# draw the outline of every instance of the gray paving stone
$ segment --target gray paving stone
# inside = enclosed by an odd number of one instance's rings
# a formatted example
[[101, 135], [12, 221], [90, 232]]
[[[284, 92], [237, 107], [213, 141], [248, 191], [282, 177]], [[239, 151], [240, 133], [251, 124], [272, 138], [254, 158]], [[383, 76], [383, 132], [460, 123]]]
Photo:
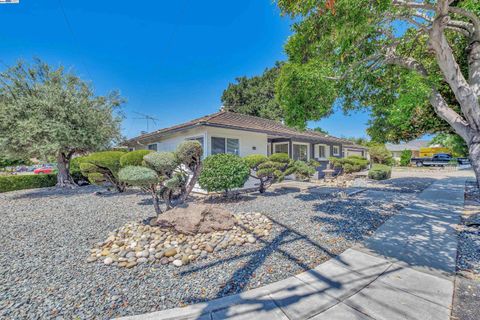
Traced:
[[427, 300], [445, 307], [449, 307], [452, 301], [452, 297], [454, 285], [452, 280], [450, 280], [415, 270], [411, 268], [407, 268], [394, 264], [387, 272], [381, 275], [377, 280], [381, 282], [415, 295]]
[[270, 298], [264, 296], [264, 298], [253, 300], [246, 300], [241, 304], [230, 307], [226, 309], [220, 310], [213, 312], [211, 316], [213, 320], [233, 319], [238, 320], [251, 320], [255, 319], [262, 320], [289, 320], [287, 316], [282, 312]]
[[375, 319], [382, 320], [449, 320], [450, 316], [450, 310], [446, 307], [441, 306], [423, 299], [380, 282], [375, 282], [360, 292], [344, 301], [344, 303], [357, 310]]
[[342, 303], [340, 303], [322, 313], [310, 318], [310, 320], [368, 320], [374, 320], [374, 319]]
[[306, 319], [325, 310], [339, 302], [331, 296], [325, 294], [324, 288], [317, 289], [294, 277], [290, 278], [290, 279], [290, 286], [280, 291], [271, 294], [270, 296], [277, 306], [281, 308], [284, 313], [292, 320], [301, 320]]

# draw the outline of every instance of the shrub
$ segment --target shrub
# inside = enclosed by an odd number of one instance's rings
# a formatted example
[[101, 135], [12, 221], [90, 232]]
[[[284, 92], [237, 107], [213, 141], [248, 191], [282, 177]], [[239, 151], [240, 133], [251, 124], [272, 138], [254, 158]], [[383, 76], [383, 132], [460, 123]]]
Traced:
[[370, 162], [366, 159], [358, 156], [350, 156], [346, 158], [340, 158], [330, 157], [329, 160], [335, 168], [342, 168], [343, 172], [345, 173], [349, 173], [358, 172], [367, 168], [369, 163]]
[[406, 150], [406, 149], [402, 151], [400, 159], [400, 165], [403, 166], [408, 166], [410, 163], [412, 155], [412, 151], [410, 150]]
[[127, 153], [120, 151], [105, 151], [103, 152], [99, 152], [93, 153], [83, 159], [80, 164], [80, 169], [82, 173], [91, 183], [101, 185], [105, 183], [109, 183], [115, 187], [119, 193], [125, 191], [125, 184], [118, 179], [118, 174], [121, 167], [120, 164], [120, 158]]
[[372, 163], [376, 163], [390, 165], [390, 166], [394, 164], [394, 160], [392, 156], [391, 152], [386, 149], [385, 145], [376, 145], [369, 148], [369, 152]]
[[378, 164], [373, 164], [372, 168], [370, 169], [368, 173], [368, 177], [371, 179], [378, 180], [382, 180], [389, 179], [391, 176], [391, 167], [386, 165]]
[[151, 150], [134, 150], [136, 151], [132, 151], [125, 154], [120, 157], [120, 165], [123, 169], [123, 167], [132, 166], [142, 166], [144, 156], [152, 152]]
[[76, 157], [71, 159], [70, 161], [69, 170], [70, 174], [76, 184], [79, 181], [84, 179], [84, 176], [81, 171], [80, 166], [80, 164], [86, 159], [85, 155], [80, 157]]
[[250, 176], [259, 180], [259, 192], [264, 193], [269, 186], [275, 182], [283, 180], [285, 176], [293, 173], [293, 161], [288, 156], [288, 154], [279, 154], [281, 153], [272, 155], [269, 157], [262, 155], [255, 154], [247, 156], [244, 159], [250, 169]]
[[203, 169], [199, 178], [199, 183], [202, 188], [210, 192], [213, 191], [225, 191], [226, 196], [231, 189], [243, 187], [248, 178], [250, 170], [246, 162], [238, 156], [230, 154], [217, 154], [209, 156], [205, 159]]
[[144, 157], [144, 161], [146, 166], [159, 173], [159, 175], [164, 175], [169, 176], [176, 169], [179, 164], [179, 160], [174, 152], [154, 152], [149, 154]]
[[166, 206], [167, 210], [185, 201], [188, 196], [197, 182], [201, 167], [201, 156], [203, 152], [200, 142], [194, 141], [186, 141], [179, 145], [175, 152], [154, 152], [144, 155], [142, 163], [143, 166], [127, 166], [121, 169], [118, 175], [120, 181], [129, 185], [137, 186], [149, 192], [152, 196], [154, 207], [157, 214], [161, 214], [160, 201], [163, 200]]
[[312, 175], [315, 174], [316, 170], [315, 167], [317, 167], [313, 164], [302, 161], [295, 161], [293, 167], [294, 167], [294, 171], [297, 179], [302, 181], [309, 180]]
[[57, 179], [56, 174], [44, 174], [42, 175], [18, 175], [4, 176], [0, 176], [0, 193], [5, 192], [26, 189], [40, 188], [47, 187], [52, 187], [56, 185]]

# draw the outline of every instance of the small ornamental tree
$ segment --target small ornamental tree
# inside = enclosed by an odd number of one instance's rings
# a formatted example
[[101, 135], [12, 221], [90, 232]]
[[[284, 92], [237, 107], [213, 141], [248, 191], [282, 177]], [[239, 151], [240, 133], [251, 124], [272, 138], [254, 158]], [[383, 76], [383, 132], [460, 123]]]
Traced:
[[402, 151], [400, 159], [400, 165], [403, 166], [408, 166], [410, 163], [412, 156], [412, 151], [406, 149]]
[[244, 159], [249, 167], [250, 169], [250, 176], [259, 180], [259, 192], [264, 193], [269, 186], [276, 182], [283, 180], [285, 176], [294, 173], [294, 167], [293, 165], [294, 161], [289, 158], [287, 154], [283, 154], [277, 153], [269, 157], [262, 155], [255, 154], [247, 156]]
[[202, 167], [201, 157], [203, 153], [201, 145], [198, 141], [186, 141], [179, 145], [175, 152], [152, 152], [144, 155], [142, 162], [143, 166], [135, 165], [129, 165], [121, 169], [118, 175], [120, 181], [129, 185], [140, 187], [149, 192], [152, 196], [154, 207], [158, 216], [162, 211], [160, 206], [162, 201], [165, 205], [167, 210], [185, 201], [195, 185]]
[[392, 165], [394, 161], [391, 152], [387, 150], [385, 146], [382, 144], [378, 145], [374, 145], [369, 148], [369, 152], [372, 163], [377, 163], [381, 164]]
[[362, 157], [356, 156], [350, 156], [346, 158], [342, 158], [330, 157], [329, 159], [330, 163], [336, 168], [341, 168], [343, 172], [348, 174], [349, 173], [358, 172], [367, 168], [369, 161], [366, 159]]
[[243, 159], [236, 155], [228, 154], [215, 154], [206, 158], [204, 162], [202, 171], [199, 178], [199, 183], [202, 188], [210, 192], [215, 192], [224, 191], [226, 196], [228, 196], [229, 191], [235, 188], [239, 188], [243, 187], [249, 176], [250, 170], [247, 164]]
[[118, 192], [124, 192], [126, 184], [118, 179], [118, 174], [121, 167], [120, 160], [126, 153], [122, 151], [105, 151], [103, 152], [99, 152], [93, 153], [82, 159], [79, 166], [82, 173], [90, 182], [90, 183], [102, 185], [106, 183], [114, 186]]
[[70, 159], [75, 154], [104, 149], [121, 140], [120, 127], [122, 117], [115, 110], [124, 102], [115, 91], [106, 96], [96, 96], [91, 86], [72, 73], [65, 71], [63, 67], [55, 69], [38, 59], [33, 65], [27, 65], [22, 62], [0, 73], [0, 149], [8, 156], [19, 158], [33, 158], [46, 159], [55, 156], [58, 168], [57, 181], [57, 186], [62, 187], [76, 185], [69, 172]]

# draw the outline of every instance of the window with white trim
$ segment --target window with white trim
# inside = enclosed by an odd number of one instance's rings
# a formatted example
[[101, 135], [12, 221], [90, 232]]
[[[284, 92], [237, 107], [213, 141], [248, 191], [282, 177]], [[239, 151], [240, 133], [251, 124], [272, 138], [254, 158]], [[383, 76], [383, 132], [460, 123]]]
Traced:
[[333, 151], [333, 155], [338, 156], [340, 155], [340, 147], [338, 146], [334, 146], [332, 147]]
[[159, 150], [157, 148], [157, 144], [155, 143], [153, 144], [149, 144], [147, 148], [149, 149], [147, 150], [151, 150], [155, 151]]
[[308, 161], [308, 145], [302, 144], [293, 144], [293, 157], [291, 157], [295, 160]]
[[217, 154], [223, 153], [239, 155], [239, 139], [226, 138], [218, 137], [213, 137], [211, 138], [212, 148], [211, 153], [212, 155]]
[[273, 153], [284, 153], [289, 154], [289, 144], [287, 143], [276, 143], [275, 145], [274, 143]]
[[326, 146], [324, 145], [318, 145], [318, 158], [326, 158]]

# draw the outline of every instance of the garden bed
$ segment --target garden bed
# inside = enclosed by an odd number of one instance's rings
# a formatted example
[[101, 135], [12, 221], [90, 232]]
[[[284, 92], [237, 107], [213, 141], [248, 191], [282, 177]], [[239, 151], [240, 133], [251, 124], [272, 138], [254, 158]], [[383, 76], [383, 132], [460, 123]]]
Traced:
[[287, 187], [261, 195], [256, 193], [241, 195], [237, 200], [216, 201], [218, 205], [238, 215], [258, 213], [273, 223], [268, 236], [259, 238], [253, 243], [229, 246], [194, 261], [185, 266], [177, 267], [171, 263], [163, 265], [158, 261], [144, 262], [130, 269], [86, 261], [96, 243], [105, 241], [111, 232], [133, 221], [141, 221], [153, 214], [149, 196], [132, 192], [122, 194], [108, 193], [95, 196], [96, 187], [88, 186], [75, 190], [59, 190], [52, 188], [5, 193], [0, 195], [2, 226], [0, 233], [3, 247], [0, 253], [0, 318], [47, 318], [55, 316], [70, 318], [109, 318], [171, 308], [232, 294], [280, 280], [314, 267], [345, 250], [369, 235], [387, 219], [401, 208], [400, 203], [409, 201], [415, 194], [388, 192], [374, 190], [346, 199], [331, 196], [336, 189], [310, 186], [306, 188]]

